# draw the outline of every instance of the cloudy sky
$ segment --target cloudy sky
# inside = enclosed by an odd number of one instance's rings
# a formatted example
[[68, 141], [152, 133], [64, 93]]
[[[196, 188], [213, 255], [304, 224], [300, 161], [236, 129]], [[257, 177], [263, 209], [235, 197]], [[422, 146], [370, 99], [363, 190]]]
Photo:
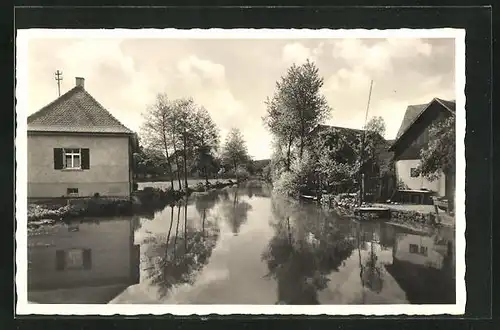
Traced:
[[29, 115], [57, 98], [57, 85], [53, 75], [56, 70], [63, 71], [62, 94], [74, 87], [76, 76], [85, 77], [85, 87], [97, 100], [130, 129], [139, 131], [142, 120], [141, 114], [159, 92], [165, 92], [171, 98], [192, 96], [196, 103], [206, 106], [223, 135], [234, 126], [240, 128], [245, 136], [250, 154], [256, 159], [268, 158], [271, 152], [270, 145], [271, 138], [263, 126], [261, 118], [265, 113], [264, 99], [273, 94], [275, 83], [292, 63], [300, 64], [308, 58], [315, 61], [324, 80], [323, 92], [333, 110], [328, 124], [357, 128], [363, 125], [369, 90], [370, 80], [374, 80], [369, 116], [383, 116], [387, 126], [386, 139], [395, 137], [407, 105], [425, 103], [436, 97], [455, 100], [454, 65], [455, 60], [454, 39], [285, 39], [281, 40], [263, 39], [92, 39], [30, 39], [28, 46], [28, 61]]

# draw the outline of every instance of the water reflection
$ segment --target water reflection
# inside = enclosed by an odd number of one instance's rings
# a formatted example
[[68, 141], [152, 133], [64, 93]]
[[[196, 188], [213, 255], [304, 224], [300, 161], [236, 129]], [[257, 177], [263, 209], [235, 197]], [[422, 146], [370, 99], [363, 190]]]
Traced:
[[[317, 292], [326, 288], [329, 280], [325, 275], [338, 270], [344, 260], [348, 258], [354, 249], [354, 244], [349, 238], [342, 235], [341, 231], [335, 229], [331, 222], [334, 219], [327, 219], [318, 209], [314, 213], [315, 219], [310, 219], [310, 212], [305, 212], [291, 204], [287, 204], [282, 200], [274, 200], [272, 208], [275, 222], [271, 225], [275, 228], [275, 233], [262, 257], [267, 263], [269, 270], [268, 276], [275, 278], [278, 283], [278, 304], [318, 304]], [[328, 227], [333, 230], [320, 230]], [[301, 221], [308, 218], [313, 221]], [[291, 220], [293, 216], [295, 221]]]
[[246, 193], [248, 197], [248, 198], [252, 199], [254, 197], [270, 197], [270, 191], [268, 186], [263, 185], [260, 183], [257, 184], [253, 182], [249, 182], [249, 183], [245, 185]]
[[427, 236], [403, 233], [395, 235], [395, 245], [392, 251], [393, 259], [392, 263], [385, 266], [388, 272], [392, 275], [399, 285], [406, 293], [409, 301], [416, 304], [429, 303], [455, 303], [455, 286], [453, 252], [453, 244], [451, 240], [447, 240], [438, 235], [432, 236]]
[[[377, 254], [377, 247], [380, 246], [380, 239], [378, 234], [381, 226], [373, 226], [378, 224], [373, 224], [367, 226], [363, 226], [359, 223], [356, 223], [357, 241], [357, 249], [359, 262], [360, 278], [362, 289], [367, 288], [375, 293], [380, 294], [382, 290], [384, 282], [383, 276], [382, 265]], [[361, 250], [368, 251], [368, 256], [362, 259]], [[364, 303], [365, 301], [364, 294], [362, 297]]]
[[[83, 221], [69, 223], [51, 231], [48, 235], [29, 236], [29, 287], [32, 298], [35, 291], [51, 292], [62, 287], [84, 287], [88, 297], [79, 301], [105, 302], [113, 294], [118, 295], [112, 302], [133, 303], [213, 303], [222, 304], [241, 303], [264, 304], [347, 304], [454, 303], [455, 295], [453, 229], [441, 229], [427, 235], [418, 235], [381, 222], [359, 222], [326, 212], [313, 203], [302, 203], [272, 196], [269, 187], [250, 184], [196, 195], [155, 212], [153, 216], [103, 220], [98, 223]], [[105, 295], [87, 289], [114, 283], [116, 288]], [[60, 302], [77, 301], [52, 295], [35, 301]], [[136, 283], [119, 295], [114, 291]]]
[[[188, 216], [188, 209], [189, 201], [184, 200], [170, 207], [169, 231], [164, 237], [165, 231], [154, 232], [142, 243], [145, 250], [143, 254], [143, 263], [144, 279], [148, 284], [157, 288], [158, 292], [158, 298], [161, 299], [167, 295], [172, 286], [187, 283], [193, 283], [196, 274], [208, 261], [218, 237], [218, 223], [206, 220], [206, 214], [215, 204], [213, 198], [208, 197], [197, 199], [195, 205], [201, 216], [200, 226], [193, 223]], [[172, 239], [171, 232], [175, 222], [175, 232]]]
[[105, 303], [114, 297], [128, 286], [139, 282], [139, 246], [134, 244], [134, 231], [140, 226], [138, 217], [127, 218], [108, 219], [99, 221], [90, 219], [69, 222], [52, 226], [46, 226], [30, 231], [28, 239], [28, 300], [40, 303]]
[[246, 222], [248, 217], [248, 212], [253, 208], [249, 203], [245, 201], [240, 199], [240, 194], [243, 193], [236, 188], [230, 190], [226, 190], [227, 194], [227, 198], [225, 198], [221, 204], [222, 214], [231, 229], [233, 234], [238, 235], [241, 225]]

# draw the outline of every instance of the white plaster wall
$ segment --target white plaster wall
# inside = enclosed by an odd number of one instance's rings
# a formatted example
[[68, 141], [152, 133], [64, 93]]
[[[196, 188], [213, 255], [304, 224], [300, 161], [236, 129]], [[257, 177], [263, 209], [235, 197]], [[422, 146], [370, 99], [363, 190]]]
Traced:
[[445, 188], [444, 175], [441, 175], [440, 178], [435, 180], [436, 181], [431, 181], [420, 175], [419, 177], [411, 177], [410, 173], [412, 168], [416, 168], [420, 163], [419, 158], [414, 160], [398, 160], [396, 163], [396, 172], [398, 179], [402, 181], [409, 189], [417, 190], [422, 189], [426, 189], [431, 190], [437, 193], [441, 196], [445, 196]]
[[[51, 197], [60, 197], [66, 195], [68, 188], [79, 188], [79, 196], [91, 196], [95, 193], [105, 196], [129, 196], [130, 192], [129, 177], [129, 141], [127, 136], [71, 136], [49, 135], [29, 135], [28, 140], [28, 197], [36, 198]], [[54, 163], [53, 148], [66, 148], [64, 147], [89, 148], [90, 156], [90, 169], [79, 171], [54, 170]]]

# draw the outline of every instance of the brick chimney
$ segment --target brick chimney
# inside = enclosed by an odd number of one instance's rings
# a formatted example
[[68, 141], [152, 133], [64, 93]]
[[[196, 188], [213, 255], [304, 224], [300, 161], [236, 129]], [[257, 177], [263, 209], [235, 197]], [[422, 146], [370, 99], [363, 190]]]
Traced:
[[80, 87], [84, 88], [84, 83], [85, 79], [81, 77], [77, 77], [75, 78], [76, 84], [76, 86], [80, 86]]

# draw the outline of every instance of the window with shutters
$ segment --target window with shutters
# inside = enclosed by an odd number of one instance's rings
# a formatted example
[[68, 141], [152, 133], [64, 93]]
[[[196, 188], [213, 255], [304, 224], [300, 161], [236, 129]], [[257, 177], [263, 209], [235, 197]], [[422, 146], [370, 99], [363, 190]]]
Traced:
[[62, 250], [56, 250], [56, 269], [61, 271], [64, 270], [91, 269], [91, 249], [72, 248], [74, 249]]
[[81, 170], [90, 169], [90, 160], [89, 149], [83, 148], [54, 148], [54, 169]]
[[409, 247], [409, 252], [413, 254], [417, 254], [421, 255], [426, 256], [428, 255], [428, 251], [427, 247], [424, 246], [420, 246], [416, 244], [410, 244]]

